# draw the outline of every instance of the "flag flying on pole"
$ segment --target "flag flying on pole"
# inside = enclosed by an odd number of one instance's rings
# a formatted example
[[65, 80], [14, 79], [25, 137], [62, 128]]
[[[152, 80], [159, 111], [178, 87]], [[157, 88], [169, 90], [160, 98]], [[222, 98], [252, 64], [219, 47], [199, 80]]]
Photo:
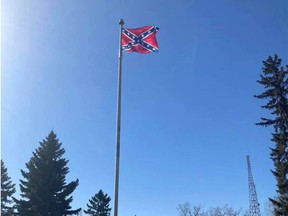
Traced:
[[158, 52], [158, 46], [156, 38], [156, 34], [159, 29], [158, 27], [154, 26], [144, 26], [144, 27], [133, 29], [122, 28], [122, 50], [125, 50], [130, 52], [147, 53], [154, 52]]

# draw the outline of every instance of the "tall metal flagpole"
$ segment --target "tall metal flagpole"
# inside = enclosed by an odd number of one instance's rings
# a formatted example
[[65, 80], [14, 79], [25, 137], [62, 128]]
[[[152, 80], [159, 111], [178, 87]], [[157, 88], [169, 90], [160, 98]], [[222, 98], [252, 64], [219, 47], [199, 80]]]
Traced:
[[120, 27], [119, 46], [118, 66], [118, 85], [117, 104], [117, 113], [116, 132], [116, 154], [115, 173], [115, 182], [114, 201], [114, 216], [118, 216], [118, 201], [119, 181], [119, 171], [120, 151], [120, 136], [121, 116], [121, 89], [122, 69], [122, 29], [124, 24], [124, 20], [120, 18], [119, 23]]

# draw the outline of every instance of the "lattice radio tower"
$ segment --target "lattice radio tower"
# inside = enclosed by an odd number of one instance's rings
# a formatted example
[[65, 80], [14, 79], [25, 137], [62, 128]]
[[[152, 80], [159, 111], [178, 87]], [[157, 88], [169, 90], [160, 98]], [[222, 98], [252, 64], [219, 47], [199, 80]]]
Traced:
[[257, 196], [256, 189], [253, 178], [252, 173], [250, 161], [249, 155], [246, 156], [248, 168], [248, 176], [249, 194], [249, 216], [261, 216], [258, 200]]

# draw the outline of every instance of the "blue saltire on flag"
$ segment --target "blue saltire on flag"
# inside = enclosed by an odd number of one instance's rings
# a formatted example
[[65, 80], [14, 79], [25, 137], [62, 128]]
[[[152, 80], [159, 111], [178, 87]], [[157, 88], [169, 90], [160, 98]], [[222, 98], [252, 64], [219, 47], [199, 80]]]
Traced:
[[159, 28], [155, 26], [144, 26], [144, 27], [133, 29], [122, 28], [122, 50], [125, 50], [131, 52], [145, 53], [158, 52], [158, 44], [156, 38], [156, 33], [158, 32]]

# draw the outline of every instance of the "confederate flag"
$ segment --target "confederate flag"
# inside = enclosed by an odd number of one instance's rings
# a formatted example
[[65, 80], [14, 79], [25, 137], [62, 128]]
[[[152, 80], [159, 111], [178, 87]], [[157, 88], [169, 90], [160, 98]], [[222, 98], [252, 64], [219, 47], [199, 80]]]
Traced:
[[156, 39], [156, 34], [159, 29], [158, 27], [154, 26], [146, 26], [141, 28], [133, 29], [129, 29], [123, 28], [122, 31], [122, 50], [125, 50], [130, 52], [147, 53], [154, 52], [158, 52], [158, 45]]

